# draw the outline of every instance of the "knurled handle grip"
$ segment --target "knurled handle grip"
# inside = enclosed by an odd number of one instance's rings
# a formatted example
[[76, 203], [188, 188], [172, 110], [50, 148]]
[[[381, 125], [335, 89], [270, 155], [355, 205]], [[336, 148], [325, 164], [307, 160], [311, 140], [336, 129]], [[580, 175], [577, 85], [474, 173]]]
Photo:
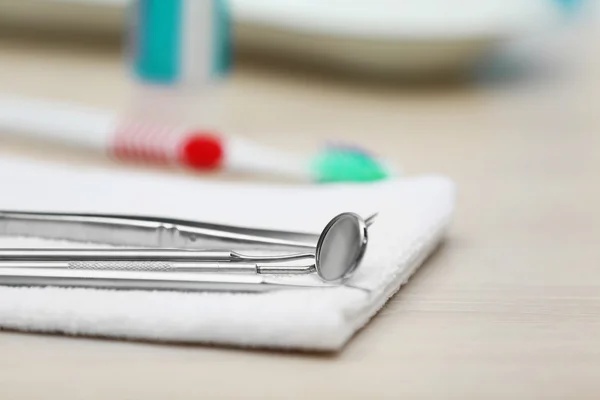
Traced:
[[142, 261], [136, 262], [110, 261], [72, 261], [68, 263], [68, 269], [85, 270], [109, 270], [128, 271], [165, 272], [174, 271], [173, 264], [166, 262], [146, 262]]

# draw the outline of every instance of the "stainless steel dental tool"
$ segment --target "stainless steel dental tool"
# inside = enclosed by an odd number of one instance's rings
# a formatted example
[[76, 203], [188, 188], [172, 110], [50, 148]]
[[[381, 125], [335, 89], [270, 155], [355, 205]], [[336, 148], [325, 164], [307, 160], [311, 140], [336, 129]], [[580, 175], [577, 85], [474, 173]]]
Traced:
[[[198, 290], [259, 291], [297, 287], [297, 285], [277, 283], [264, 276], [240, 274], [246, 272], [257, 274], [294, 274], [316, 272], [324, 282], [340, 283], [350, 276], [360, 264], [368, 243], [367, 228], [374, 220], [375, 215], [365, 220], [355, 213], [343, 213], [332, 219], [320, 234], [314, 234], [246, 228], [175, 219], [119, 215], [0, 211], [0, 236], [27, 236], [141, 247], [145, 248], [87, 249], [0, 249], [0, 285], [59, 286], [180, 290]], [[228, 249], [262, 249], [276, 252], [293, 251], [293, 254], [264, 255], [245, 255]]]

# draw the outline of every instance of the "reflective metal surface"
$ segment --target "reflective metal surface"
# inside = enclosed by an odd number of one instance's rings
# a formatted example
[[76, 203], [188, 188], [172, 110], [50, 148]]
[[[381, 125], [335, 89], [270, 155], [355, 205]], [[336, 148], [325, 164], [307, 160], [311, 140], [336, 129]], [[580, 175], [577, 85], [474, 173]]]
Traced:
[[276, 262], [280, 263], [314, 259], [314, 253], [298, 253], [286, 255], [268, 256], [262, 256], [245, 255], [231, 251], [193, 250], [168, 249], [90, 249], [24, 248], [16, 249], [0, 249], [0, 261], [158, 261], [219, 262]]
[[[168, 282], [181, 282], [184, 277], [179, 274], [193, 275], [213, 273], [294, 274], [317, 272], [323, 281], [341, 283], [351, 275], [361, 262], [368, 242], [367, 227], [375, 221], [376, 214], [365, 220], [355, 213], [343, 213], [334, 218], [319, 235], [282, 231], [255, 229], [163, 218], [94, 214], [71, 214], [0, 211], [0, 235], [29, 236], [124, 245], [155, 247], [155, 249], [0, 249], [0, 275], [0, 284], [8, 279], [14, 284], [22, 277], [24, 285], [34, 282], [37, 275], [44, 282], [56, 282], [66, 276], [79, 282], [84, 278], [103, 280], [103, 285], [109, 283], [106, 276], [136, 278], [131, 273], [145, 273], [144, 279], [155, 273], [179, 272], [178, 277]], [[230, 250], [233, 245], [254, 248], [264, 248], [274, 251], [294, 250], [302, 253], [275, 255], [246, 255]], [[204, 286], [212, 283], [198, 278]], [[225, 249], [229, 250], [198, 250], [209, 248]], [[230, 276], [221, 282], [231, 282]], [[97, 272], [109, 275], [98, 276]], [[70, 271], [73, 275], [63, 275]]]
[[93, 260], [81, 261], [51, 261], [47, 260], [31, 261], [6, 261], [0, 260], [0, 268], [56, 269], [87, 270], [143, 271], [214, 273], [225, 273], [229, 274], [236, 273], [271, 274], [306, 274], [315, 272], [315, 262], [306, 262], [302, 264], [292, 265], [285, 263], [270, 262], [265, 264], [240, 262], [231, 263], [223, 262], [180, 262], [158, 261], [97, 261]]
[[13, 286], [47, 286], [89, 288], [104, 289], [149, 290], [192, 291], [222, 291], [245, 292], [261, 292], [284, 289], [303, 289], [333, 287], [327, 284], [299, 285], [274, 280], [258, 275], [176, 273], [162, 272], [93, 270], [44, 269], [10, 268], [0, 268], [0, 285]]
[[367, 224], [361, 217], [353, 213], [345, 213], [337, 216], [326, 226], [318, 242], [316, 252], [316, 264], [317, 272], [323, 280], [330, 282], [341, 282], [350, 276], [356, 269], [360, 263], [365, 253], [368, 240], [367, 231]]
[[313, 251], [320, 235], [305, 233], [248, 228], [184, 220], [156, 217], [101, 214], [58, 213], [0, 211], [0, 236], [25, 236], [51, 238], [84, 242], [100, 243], [124, 246], [189, 249], [275, 249], [285, 251]]

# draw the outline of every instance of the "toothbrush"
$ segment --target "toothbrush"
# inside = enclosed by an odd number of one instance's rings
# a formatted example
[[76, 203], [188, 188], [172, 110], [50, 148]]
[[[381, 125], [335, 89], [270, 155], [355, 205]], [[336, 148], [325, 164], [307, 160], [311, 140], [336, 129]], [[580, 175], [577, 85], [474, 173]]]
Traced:
[[86, 148], [120, 160], [130, 160], [148, 163], [178, 165], [202, 171], [212, 171], [225, 170], [237, 172], [267, 174], [313, 182], [369, 182], [387, 178], [392, 174], [386, 165], [360, 148], [331, 145], [315, 156], [303, 156], [292, 154], [231, 135], [226, 135], [210, 130], [196, 130], [143, 119], [121, 118], [112, 112], [68, 104], [13, 97], [0, 96], [0, 135], [17, 135], [30, 139], [58, 143], [77, 148]]

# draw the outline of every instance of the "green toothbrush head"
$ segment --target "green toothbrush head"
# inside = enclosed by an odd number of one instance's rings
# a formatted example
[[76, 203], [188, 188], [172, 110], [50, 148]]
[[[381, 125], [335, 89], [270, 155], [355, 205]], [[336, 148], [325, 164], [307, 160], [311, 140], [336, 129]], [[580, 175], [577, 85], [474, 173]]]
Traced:
[[390, 177], [390, 172], [382, 163], [362, 149], [344, 146], [331, 146], [321, 153], [313, 162], [312, 167], [314, 180], [320, 183], [361, 182], [370, 182], [382, 180]]

